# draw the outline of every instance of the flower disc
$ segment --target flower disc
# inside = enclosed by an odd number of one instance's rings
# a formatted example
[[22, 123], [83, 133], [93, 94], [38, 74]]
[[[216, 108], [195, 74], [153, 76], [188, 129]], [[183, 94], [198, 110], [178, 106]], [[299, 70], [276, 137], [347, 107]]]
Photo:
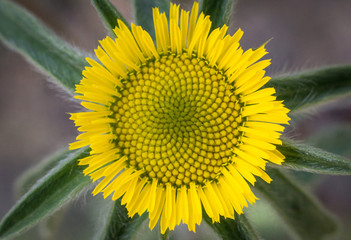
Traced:
[[81, 133], [69, 148], [74, 149], [89, 145], [91, 149], [90, 156], [80, 160], [80, 165], [88, 165], [84, 172], [94, 180], [102, 179], [93, 191], [94, 195], [102, 192], [105, 198], [113, 193], [112, 200], [122, 198], [130, 216], [148, 211], [150, 220], [149, 227], [153, 228], [160, 219], [161, 232], [171, 229], [182, 222], [188, 225], [189, 229], [195, 231], [195, 224], [200, 224], [202, 217], [202, 206], [213, 221], [219, 221], [220, 216], [234, 218], [234, 211], [241, 215], [243, 208], [256, 199], [250, 188], [256, 181], [255, 177], [260, 177], [268, 182], [272, 181], [264, 171], [267, 160], [280, 165], [285, 157], [276, 150], [275, 144], [281, 144], [279, 137], [284, 128], [281, 124], [288, 124], [287, 109], [275, 97], [273, 88], [260, 89], [270, 78], [265, 76], [264, 68], [270, 64], [270, 60], [257, 61], [266, 54], [264, 46], [244, 52], [239, 46], [239, 41], [243, 33], [240, 29], [232, 36], [226, 34], [226, 25], [211, 32], [211, 22], [208, 16], [198, 15], [198, 4], [194, 3], [191, 13], [181, 10], [179, 17], [179, 6], [171, 4], [169, 24], [165, 14], [153, 8], [153, 14], [157, 46], [153, 42], [149, 34], [139, 27], [132, 24], [131, 30], [120, 21], [115, 29], [116, 39], [104, 38], [95, 52], [101, 63], [88, 58], [90, 65], [83, 73], [84, 77], [76, 88], [77, 98], [83, 100], [81, 104], [90, 111], [71, 114]]
[[220, 173], [221, 168], [230, 162], [231, 150], [238, 142], [239, 133], [238, 128], [242, 122], [240, 115], [241, 104], [226, 81], [226, 77], [215, 67], [209, 66], [206, 60], [199, 59], [195, 56], [189, 56], [185, 53], [179, 55], [169, 54], [150, 60], [142, 65], [139, 73], [131, 73], [125, 81], [125, 85], [120, 96], [112, 106], [117, 123], [113, 126], [117, 137], [116, 144], [128, 158], [127, 163], [132, 168], [143, 170], [150, 181], [156, 177], [160, 183], [170, 183], [175, 186], [187, 185], [191, 182], [202, 185], [207, 181], [214, 181]]

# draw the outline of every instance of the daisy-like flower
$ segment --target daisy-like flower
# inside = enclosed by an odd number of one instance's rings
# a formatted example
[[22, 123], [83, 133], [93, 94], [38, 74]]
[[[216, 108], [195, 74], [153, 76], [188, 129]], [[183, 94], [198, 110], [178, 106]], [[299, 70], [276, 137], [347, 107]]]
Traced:
[[161, 234], [182, 222], [188, 225], [189, 230], [195, 231], [195, 225], [202, 221], [202, 206], [212, 221], [219, 221], [220, 217], [234, 218], [234, 212], [241, 214], [243, 208], [257, 200], [250, 188], [258, 176], [269, 183], [272, 179], [264, 172], [267, 161], [280, 165], [285, 157], [276, 150], [276, 144], [281, 144], [279, 138], [284, 127], [279, 124], [288, 124], [288, 111], [274, 95], [274, 88], [261, 88], [270, 78], [266, 76], [264, 69], [270, 64], [270, 60], [259, 60], [267, 53], [264, 45], [254, 50], [250, 49], [244, 52], [238, 45], [243, 33], [240, 29], [232, 36], [226, 34], [227, 25], [212, 31], [210, 18], [202, 13], [198, 16], [198, 4], [194, 3], [191, 13], [183, 10], [179, 11], [179, 6], [171, 4], [169, 23], [165, 14], [154, 8], [153, 15], [156, 38], [156, 47], [149, 34], [140, 27], [132, 24], [131, 30], [120, 21], [115, 29], [116, 39], [104, 38], [95, 52], [100, 63], [88, 58], [89, 65], [83, 72], [83, 78], [76, 88], [77, 98], [83, 100], [81, 104], [90, 111], [71, 114], [80, 132], [76, 143], [71, 144], [70, 150], [90, 145], [91, 155], [79, 161], [79, 165], [88, 165], [83, 172], [94, 181], [101, 180], [94, 190], [93, 194], [103, 193], [104, 198], [111, 195], [113, 200], [120, 198], [127, 209], [130, 217], [148, 211], [150, 220], [149, 226], [152, 230], [160, 218]]

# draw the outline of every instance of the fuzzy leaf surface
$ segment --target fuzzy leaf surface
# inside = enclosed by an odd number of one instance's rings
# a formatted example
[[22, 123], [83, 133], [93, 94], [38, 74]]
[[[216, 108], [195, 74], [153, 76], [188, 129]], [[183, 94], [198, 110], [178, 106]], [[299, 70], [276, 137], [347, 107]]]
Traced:
[[43, 218], [54, 212], [70, 200], [74, 199], [90, 182], [90, 178], [83, 175], [82, 170], [84, 167], [77, 165], [77, 160], [89, 155], [88, 147], [80, 150], [73, 151], [58, 163], [59, 164], [37, 182], [13, 207], [0, 223], [0, 239], [4, 239], [31, 227]]
[[63, 159], [67, 157], [67, 156], [72, 153], [67, 149], [63, 149], [58, 152], [47, 158], [43, 159], [43, 161], [37, 164], [33, 167], [28, 170], [21, 176], [17, 179], [15, 186], [15, 191], [18, 197], [19, 196], [23, 196], [39, 179], [43, 177], [52, 169]]
[[224, 240], [240, 240], [258, 240], [259, 238], [244, 215], [239, 215], [235, 213], [235, 218], [234, 220], [232, 219], [221, 217], [219, 222], [212, 223], [212, 219], [208, 217], [206, 213], [203, 210], [203, 218], [214, 231]]
[[127, 209], [121, 205], [121, 200], [119, 199], [112, 203], [109, 214], [106, 219], [103, 220], [103, 226], [100, 227], [104, 229], [96, 239], [103, 240], [112, 240], [119, 239], [128, 240], [133, 239], [133, 237], [136, 233], [139, 227], [143, 224], [147, 217], [147, 214], [140, 215], [136, 215], [132, 218], [129, 218]]
[[302, 109], [318, 103], [338, 97], [351, 92], [351, 65], [347, 65], [343, 66], [337, 66], [314, 70], [292, 75], [277, 77], [270, 80], [264, 87], [274, 87], [276, 91], [277, 100], [283, 100], [286, 107], [293, 111]]
[[288, 225], [301, 239], [318, 240], [322, 239], [326, 236], [336, 231], [337, 226], [333, 218], [309, 195], [295, 184], [286, 176], [276, 169], [271, 169], [267, 172], [273, 181], [269, 184], [260, 179], [255, 185], [255, 187], [266, 200], [269, 201]]
[[128, 26], [129, 26], [129, 24], [125, 19], [123, 16], [112, 3], [108, 0], [92, 0], [92, 3], [102, 20], [104, 24], [109, 31], [112, 37], [113, 35], [114, 37], [114, 33], [112, 30], [118, 25], [117, 23], [117, 19], [121, 20], [123, 22]]
[[285, 159], [281, 166], [273, 164], [269, 165], [270, 167], [279, 168], [286, 168], [299, 171], [304, 171], [314, 173], [322, 174], [343, 175], [351, 175], [351, 160], [345, 158], [329, 152], [310, 146], [296, 143], [283, 139], [283, 144], [276, 147], [285, 157]]
[[170, 0], [134, 0], [134, 6], [135, 24], [138, 25], [142, 26], [142, 28], [148, 32], [153, 39], [155, 39], [155, 33], [153, 19], [152, 8], [158, 7], [160, 12], [165, 12], [168, 19], [170, 7]]
[[59, 38], [40, 21], [34, 16], [26, 10], [11, 1], [1, 0], [0, 3], [0, 39], [27, 59], [34, 64], [51, 77], [61, 86], [70, 93], [74, 92], [75, 84], [79, 83], [82, 77], [82, 71], [86, 63], [85, 59], [82, 54], [75, 48]]
[[233, 12], [233, 8], [235, 4], [236, 0], [203, 0], [201, 12], [202, 12], [206, 15], [209, 15], [212, 22], [211, 30], [221, 27], [225, 24], [228, 26], [230, 22], [231, 13]]

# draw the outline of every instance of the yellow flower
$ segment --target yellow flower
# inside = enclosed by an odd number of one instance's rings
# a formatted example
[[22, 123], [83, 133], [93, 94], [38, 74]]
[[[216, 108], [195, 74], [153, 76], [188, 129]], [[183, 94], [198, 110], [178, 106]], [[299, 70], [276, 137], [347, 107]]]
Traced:
[[281, 124], [288, 124], [287, 109], [275, 98], [273, 88], [260, 89], [269, 79], [263, 69], [270, 64], [270, 60], [257, 61], [267, 53], [263, 45], [255, 50], [250, 49], [244, 52], [239, 46], [239, 41], [243, 33], [240, 29], [232, 36], [226, 34], [227, 25], [210, 32], [211, 20], [202, 13], [198, 16], [198, 4], [194, 3], [191, 13], [181, 10], [179, 15], [179, 6], [171, 4], [169, 23], [165, 14], [154, 8], [153, 13], [156, 38], [156, 48], [150, 35], [139, 26], [132, 25], [130, 30], [120, 20], [115, 30], [116, 40], [106, 37], [95, 51], [100, 63], [88, 58], [89, 65], [83, 72], [84, 77], [76, 88], [77, 98], [83, 100], [81, 104], [90, 111], [71, 114], [80, 132], [76, 143], [71, 144], [70, 150], [90, 145], [91, 155], [80, 160], [80, 165], [88, 165], [84, 172], [94, 181], [101, 180], [93, 192], [94, 196], [102, 191], [104, 198], [112, 194], [112, 200], [121, 198], [131, 217], [148, 211], [150, 220], [149, 226], [152, 230], [160, 218], [161, 234], [182, 222], [188, 225], [189, 230], [195, 231], [195, 224], [200, 224], [202, 217], [202, 206], [212, 221], [219, 221], [220, 217], [234, 218], [234, 211], [241, 215], [243, 208], [257, 199], [252, 192], [248, 183], [254, 185], [256, 176], [270, 182], [270, 178], [265, 172], [265, 165], [269, 161], [280, 165], [285, 157], [276, 150], [276, 144], [281, 144], [279, 137], [284, 128]]

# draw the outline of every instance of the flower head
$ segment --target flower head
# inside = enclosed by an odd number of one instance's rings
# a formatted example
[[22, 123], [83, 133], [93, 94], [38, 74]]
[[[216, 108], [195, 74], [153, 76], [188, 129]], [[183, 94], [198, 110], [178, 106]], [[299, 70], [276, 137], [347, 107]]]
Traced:
[[104, 197], [111, 195], [113, 200], [121, 198], [131, 216], [148, 211], [152, 230], [160, 218], [161, 232], [171, 229], [182, 222], [188, 225], [189, 229], [195, 231], [195, 224], [200, 224], [202, 217], [202, 206], [212, 221], [219, 221], [220, 216], [234, 218], [234, 211], [241, 215], [242, 208], [254, 202], [256, 198], [252, 192], [248, 183], [254, 185], [256, 176], [268, 182], [272, 181], [265, 172], [265, 165], [269, 161], [280, 165], [285, 157], [277, 151], [275, 145], [281, 143], [279, 137], [284, 128], [281, 124], [288, 124], [287, 109], [275, 97], [273, 88], [261, 88], [270, 78], [266, 76], [264, 69], [270, 64], [270, 60], [257, 61], [266, 54], [264, 45], [255, 50], [250, 49], [244, 52], [239, 46], [239, 41], [243, 33], [240, 29], [232, 36], [226, 34], [227, 25], [210, 32], [211, 20], [202, 13], [198, 17], [198, 4], [194, 3], [191, 13], [181, 10], [179, 15], [179, 6], [171, 4], [169, 23], [165, 14], [153, 9], [156, 40], [156, 47], [149, 34], [140, 27], [132, 24], [131, 30], [120, 21], [115, 29], [116, 39], [104, 38], [95, 52], [100, 63], [88, 58], [89, 65], [83, 72], [84, 77], [76, 88], [77, 98], [83, 100], [81, 104], [90, 111], [71, 114], [81, 133], [69, 148], [73, 149], [91, 145], [91, 155], [79, 161], [81, 165], [88, 165], [84, 172], [94, 181], [102, 179], [93, 191], [94, 195], [102, 192]]

